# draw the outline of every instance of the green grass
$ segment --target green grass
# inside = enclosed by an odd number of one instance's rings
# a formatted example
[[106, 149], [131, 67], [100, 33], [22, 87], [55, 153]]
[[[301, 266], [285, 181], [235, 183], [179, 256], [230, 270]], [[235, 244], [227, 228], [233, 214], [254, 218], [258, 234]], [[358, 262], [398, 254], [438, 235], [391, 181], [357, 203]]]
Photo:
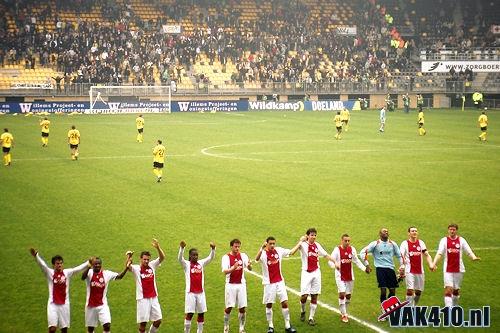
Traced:
[[[164, 318], [160, 332], [181, 332], [183, 328], [184, 276], [176, 257], [179, 241], [200, 249], [201, 258], [208, 254], [210, 240], [218, 245], [216, 258], [206, 269], [207, 311], [205, 332], [222, 332], [224, 278], [220, 270], [220, 259], [229, 249], [229, 240], [238, 236], [243, 242], [243, 250], [253, 258], [266, 236], [275, 235], [280, 246], [291, 248], [308, 227], [318, 228], [318, 240], [329, 252], [338, 244], [341, 233], [348, 232], [358, 250], [376, 238], [380, 227], [388, 227], [392, 238], [399, 243], [406, 238], [408, 225], [416, 225], [429, 248], [434, 250], [452, 220], [460, 225], [459, 233], [467, 239], [482, 261], [473, 263], [467, 257], [461, 304], [467, 309], [491, 304], [492, 323], [491, 332], [499, 332], [499, 292], [495, 285], [499, 265], [498, 246], [500, 207], [500, 140], [498, 134], [499, 113], [489, 112], [489, 142], [478, 142], [477, 111], [432, 110], [425, 113], [428, 136], [418, 137], [416, 126], [416, 114], [388, 113], [386, 133], [378, 134], [378, 113], [372, 111], [352, 112], [350, 129], [339, 142], [334, 140], [333, 112], [289, 113], [276, 112], [146, 115], [145, 144], [136, 144], [135, 115], [52, 116], [49, 148], [40, 148], [38, 117], [0, 115], [0, 128], [8, 127], [14, 135], [13, 164], [10, 168], [0, 167], [0, 187], [2, 195], [0, 244], [3, 272], [0, 276], [1, 317], [0, 332], [45, 332], [47, 289], [45, 278], [28, 252], [30, 246], [36, 247], [47, 261], [54, 254], [64, 255], [66, 268], [75, 266], [91, 255], [102, 256], [104, 268], [121, 271], [125, 250], [153, 250], [149, 242], [153, 236], [159, 239], [168, 257], [156, 274]], [[112, 314], [112, 331], [117, 332], [135, 332], [135, 286], [130, 274], [121, 281], [112, 282], [108, 296]], [[356, 271], [356, 285], [350, 310], [353, 315], [389, 331], [403, 332], [376, 322], [379, 308], [375, 276]], [[320, 307], [317, 312], [318, 327], [312, 328], [299, 321], [298, 297], [289, 294], [292, 322], [300, 332], [372, 332], [354, 321], [346, 325], [340, 322], [338, 315]], [[247, 274], [249, 301], [247, 332], [265, 332], [266, 326], [260, 280]], [[75, 277], [71, 286], [72, 332], [84, 332], [85, 284]], [[442, 305], [442, 267], [435, 273], [427, 272], [426, 286], [421, 303], [427, 305]], [[157, 184], [153, 175], [151, 150], [157, 137], [163, 139], [169, 155], [164, 172], [165, 182]], [[331, 271], [322, 260], [323, 290], [320, 300], [337, 307], [336, 288]], [[65, 134], [74, 123], [82, 134], [80, 160], [71, 162]], [[288, 286], [299, 289], [300, 259], [283, 262], [283, 270]], [[279, 333], [283, 327], [281, 313], [275, 304], [275, 325]], [[232, 332], [236, 327], [236, 314], [232, 318]], [[423, 329], [408, 329], [412, 332], [427, 331]], [[404, 297], [401, 287], [397, 295]]]

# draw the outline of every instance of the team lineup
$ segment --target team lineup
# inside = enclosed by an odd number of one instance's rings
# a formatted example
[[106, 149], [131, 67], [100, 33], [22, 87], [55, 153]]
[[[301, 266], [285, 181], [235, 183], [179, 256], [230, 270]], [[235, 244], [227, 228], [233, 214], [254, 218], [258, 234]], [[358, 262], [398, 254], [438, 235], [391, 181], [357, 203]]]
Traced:
[[[372, 254], [380, 296], [380, 304], [395, 294], [400, 282], [404, 280], [406, 285], [406, 301], [410, 307], [419, 303], [425, 285], [424, 256], [430, 271], [436, 271], [438, 262], [443, 258], [444, 304], [446, 308], [459, 305], [460, 289], [465, 270], [463, 259], [464, 252], [474, 261], [480, 260], [463, 237], [458, 235], [458, 224], [448, 224], [448, 234], [440, 240], [435, 258], [431, 257], [424, 242], [418, 236], [418, 230], [415, 226], [408, 227], [408, 238], [399, 245], [389, 238], [388, 228], [380, 229], [378, 238], [358, 252], [351, 244], [351, 237], [347, 234], [342, 234], [340, 243], [329, 255], [318, 241], [316, 228], [309, 228], [293, 248], [287, 249], [277, 246], [276, 238], [269, 236], [260, 248], [253, 261], [241, 249], [242, 242], [238, 239], [230, 240], [230, 251], [222, 257], [221, 269], [225, 277], [224, 333], [229, 333], [230, 315], [234, 307], [238, 312], [238, 333], [245, 333], [247, 301], [245, 270], [253, 270], [252, 263], [260, 264], [262, 272], [263, 295], [262, 302], [265, 307], [265, 315], [268, 325], [267, 333], [274, 333], [273, 304], [279, 302], [284, 322], [285, 332], [297, 332], [291, 322], [287, 291], [282, 270], [283, 259], [292, 256], [300, 250], [301, 265], [300, 300], [300, 321], [306, 321], [306, 301], [310, 297], [308, 325], [315, 326], [315, 314], [322, 284], [319, 257], [324, 257], [333, 270], [338, 292], [338, 301], [342, 322], [349, 322], [348, 310], [354, 289], [354, 264], [368, 275], [372, 270], [368, 257]], [[56, 332], [58, 327], [65, 333], [70, 326], [70, 305], [69, 288], [72, 275], [81, 273], [81, 278], [86, 284], [85, 325], [89, 333], [93, 332], [100, 322], [104, 332], [111, 332], [111, 314], [107, 299], [108, 282], [122, 279], [129, 270], [135, 280], [138, 332], [146, 332], [147, 323], [151, 322], [148, 333], [158, 332], [163, 318], [156, 281], [156, 272], [166, 256], [157, 239], [152, 239], [152, 246], [158, 251], [158, 258], [151, 260], [152, 254], [148, 251], [140, 252], [139, 264], [133, 264], [133, 251], [127, 251], [124, 269], [119, 273], [103, 269], [103, 260], [95, 256], [73, 268], [64, 268], [63, 258], [59, 255], [52, 256], [52, 269], [47, 264], [35, 248], [31, 248], [30, 252], [42, 270], [47, 280], [49, 293], [47, 309], [48, 332]], [[180, 241], [177, 259], [185, 273], [185, 306], [184, 333], [190, 332], [193, 318], [197, 313], [197, 333], [202, 333], [205, 322], [204, 315], [207, 311], [207, 303], [205, 294], [204, 269], [215, 257], [216, 245], [211, 241], [209, 255], [200, 260], [197, 248], [188, 249], [188, 261], [184, 257], [186, 242]], [[394, 267], [394, 258], [399, 262], [399, 268]]]

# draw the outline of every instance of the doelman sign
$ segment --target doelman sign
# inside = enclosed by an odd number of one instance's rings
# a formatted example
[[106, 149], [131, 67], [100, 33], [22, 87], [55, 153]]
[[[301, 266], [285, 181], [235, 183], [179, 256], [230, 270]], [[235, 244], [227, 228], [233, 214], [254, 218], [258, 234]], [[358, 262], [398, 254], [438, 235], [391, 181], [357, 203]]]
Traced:
[[422, 72], [425, 73], [447, 73], [453, 68], [455, 72], [466, 71], [464, 70], [469, 69], [475, 72], [500, 72], [500, 61], [422, 61]]

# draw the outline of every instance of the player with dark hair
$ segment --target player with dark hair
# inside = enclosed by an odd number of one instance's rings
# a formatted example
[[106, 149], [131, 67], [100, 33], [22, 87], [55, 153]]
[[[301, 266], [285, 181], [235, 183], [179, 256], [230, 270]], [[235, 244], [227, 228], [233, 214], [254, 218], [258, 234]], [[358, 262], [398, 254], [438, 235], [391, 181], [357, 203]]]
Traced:
[[47, 147], [48, 145], [49, 136], [50, 126], [50, 122], [47, 117], [43, 117], [45, 118], [40, 122], [41, 130], [41, 135], [42, 147]]
[[31, 255], [36, 259], [37, 263], [41, 268], [48, 282], [49, 296], [47, 307], [48, 329], [48, 333], [55, 333], [58, 326], [62, 333], [66, 333], [70, 325], [70, 300], [69, 293], [70, 279], [73, 275], [83, 271], [90, 266], [94, 258], [91, 258], [80, 265], [73, 268], [64, 269], [64, 262], [62, 256], [58, 255], [53, 256], [51, 260], [52, 268], [49, 268], [46, 263], [41, 257], [36, 249], [32, 248], [30, 250]]
[[239, 311], [238, 317], [239, 321], [239, 333], [245, 333], [245, 327], [247, 300], [246, 281], [244, 275], [244, 268], [252, 270], [251, 263], [247, 254], [240, 251], [241, 247], [241, 241], [238, 239], [233, 239], [230, 242], [231, 251], [222, 257], [222, 271], [225, 275], [226, 280], [225, 289], [224, 331], [224, 333], [229, 332], [229, 324], [230, 314], [233, 307], [237, 306]]
[[204, 324], [204, 314], [207, 310], [205, 293], [204, 288], [204, 267], [210, 263], [214, 259], [216, 246], [212, 241], [210, 245], [211, 250], [209, 256], [198, 261], [198, 250], [192, 247], [189, 251], [189, 260], [184, 260], [184, 250], [186, 246], [186, 242], [181, 240], [178, 255], [178, 260], [183, 268], [185, 275], [185, 309], [184, 332], [190, 333], [191, 323], [194, 313], [198, 313], [197, 322], [197, 333], [202, 333]]
[[4, 132], [0, 136], [0, 144], [2, 145], [3, 157], [4, 165], [6, 166], [10, 166], [12, 161], [12, 159], [10, 151], [13, 146], [14, 142], [14, 139], [11, 133], [10, 134], [8, 128], [4, 128]]
[[136, 123], [136, 127], [138, 132], [137, 137], [137, 142], [141, 143], [143, 142], [143, 138], [144, 124], [145, 122], [143, 117], [142, 114], [139, 114], [135, 121]]
[[165, 148], [162, 144], [162, 140], [157, 140], [157, 144], [153, 149], [153, 154], [154, 158], [153, 163], [153, 172], [156, 176], [157, 178], [157, 182], [161, 182], [162, 180], [162, 170], [164, 166], [166, 149]]
[[154, 260], [150, 261], [151, 256], [150, 252], [146, 251], [141, 252], [140, 259], [140, 265], [130, 265], [129, 269], [134, 276], [136, 284], [137, 321], [139, 325], [138, 330], [142, 333], [146, 331], [147, 322], [152, 321], [149, 333], [156, 333], [162, 321], [162, 312], [158, 298], [158, 294], [156, 282], [156, 271], [166, 257], [157, 239], [152, 239], [152, 246], [158, 250], [158, 258]]
[[[302, 236], [299, 241], [300, 245], [298, 248], [300, 251], [302, 264], [301, 275], [301, 285], [300, 292], [301, 296], [300, 300], [301, 310], [300, 320], [305, 322], [305, 311], [307, 299], [309, 295], [311, 296], [310, 307], [310, 312], [308, 322], [309, 325], [314, 326], [316, 325], [314, 317], [317, 306], [318, 297], [321, 292], [321, 271], [319, 265], [319, 256], [323, 257], [329, 260], [333, 260], [319, 243], [316, 242], [317, 232], [316, 228], [310, 228], [306, 231], [306, 235]], [[292, 255], [296, 252], [291, 252], [290, 255]]]
[[288, 297], [285, 282], [281, 270], [281, 262], [284, 257], [288, 257], [292, 252], [295, 253], [302, 242], [301, 240], [293, 249], [285, 249], [280, 247], [276, 247], [276, 238], [269, 236], [258, 251], [255, 260], [261, 264], [262, 270], [262, 283], [264, 286], [263, 303], [266, 307], [266, 317], [268, 324], [268, 329], [267, 333], [274, 333], [273, 314], [272, 306], [278, 296], [280, 302], [285, 323], [285, 331], [288, 333], [295, 333], [296, 329], [290, 324], [290, 314], [288, 306]]
[[352, 262], [354, 262], [358, 268], [366, 272], [367, 274], [371, 272], [371, 268], [367, 265], [366, 266], [358, 259], [356, 249], [350, 245], [351, 239], [348, 234], [343, 234], [341, 238], [341, 244], [333, 249], [331, 256], [334, 260], [327, 263], [335, 270], [335, 279], [337, 286], [339, 298], [339, 306], [341, 314], [341, 320], [344, 322], [349, 322], [347, 310], [351, 300], [351, 296], [354, 285], [354, 275]]
[[448, 225], [448, 236], [441, 238], [438, 249], [433, 261], [433, 268], [436, 269], [437, 262], [444, 256], [443, 274], [444, 272], [444, 302], [445, 306], [449, 307], [458, 305], [461, 284], [465, 271], [465, 267], [463, 261], [463, 250], [474, 261], [481, 260], [474, 253], [466, 240], [458, 235], [458, 225], [454, 223]]
[[78, 152], [80, 142], [81, 140], [80, 133], [73, 124], [70, 130], [69, 130], [67, 135], [70, 148], [71, 152], [71, 159], [73, 160], [77, 160], [79, 155], [79, 150]]
[[119, 280], [123, 278], [132, 262], [130, 256], [128, 256], [124, 270], [120, 273], [118, 273], [102, 269], [102, 259], [98, 257], [95, 258], [92, 263], [92, 270], [90, 266], [82, 273], [82, 278], [86, 283], [86, 296], [85, 319], [85, 324], [89, 333], [93, 333], [99, 322], [102, 324], [104, 333], [109, 333], [111, 329], [111, 315], [107, 300], [107, 292], [110, 280]]

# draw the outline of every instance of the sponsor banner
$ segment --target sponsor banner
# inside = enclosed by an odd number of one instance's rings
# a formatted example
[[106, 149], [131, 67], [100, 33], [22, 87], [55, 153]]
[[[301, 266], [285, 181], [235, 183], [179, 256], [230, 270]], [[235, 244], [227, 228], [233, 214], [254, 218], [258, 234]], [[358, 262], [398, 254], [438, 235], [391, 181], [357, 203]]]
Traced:
[[453, 68], [457, 72], [464, 71], [468, 68], [474, 72], [500, 72], [500, 61], [422, 61], [422, 73], [445, 73], [449, 72]]
[[24, 103], [12, 102], [7, 102], [5, 103], [0, 103], [0, 110], [4, 112], [13, 113], [34, 113], [47, 112], [52, 113], [61, 112], [65, 113], [78, 112], [83, 112], [89, 108], [89, 102], [28, 102]]
[[357, 34], [357, 27], [355, 26], [338, 26], [336, 27], [335, 28], [335, 33], [338, 35], [352, 36], [356, 36]]
[[292, 102], [286, 102], [264, 101], [248, 101], [249, 106], [248, 109], [250, 111], [258, 110], [257, 111], [267, 110], [286, 111], [303, 111], [305, 110], [304, 106], [304, 102], [300, 101]]
[[248, 101], [241, 101], [186, 101], [172, 102], [172, 112], [204, 112], [219, 111], [223, 112], [240, 111], [245, 111], [249, 110]]
[[15, 83], [11, 84], [11, 89], [53, 89], [53, 85], [50, 83]]
[[168, 102], [153, 102], [147, 101], [119, 102], [109, 102], [105, 103], [101, 101], [98, 101], [93, 105], [92, 110], [86, 110], [85, 113], [94, 113], [98, 114], [111, 113], [155, 113], [168, 112], [170, 109]]
[[181, 26], [179, 25], [163, 25], [162, 28], [162, 32], [166, 34], [180, 34], [181, 32]]
[[327, 100], [325, 101], [309, 101], [304, 103], [306, 111], [339, 111], [345, 108], [349, 110], [353, 109], [355, 101], [349, 101], [351, 100], [345, 101], [335, 100]]

